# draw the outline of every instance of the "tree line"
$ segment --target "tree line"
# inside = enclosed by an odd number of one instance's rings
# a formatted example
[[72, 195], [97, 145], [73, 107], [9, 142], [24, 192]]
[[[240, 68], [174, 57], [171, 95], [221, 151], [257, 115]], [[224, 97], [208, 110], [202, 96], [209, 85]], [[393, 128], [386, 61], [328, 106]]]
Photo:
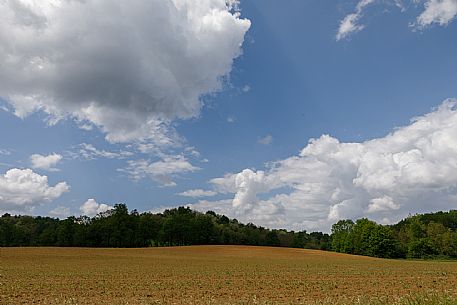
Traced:
[[245, 224], [210, 211], [202, 213], [183, 207], [166, 210], [162, 213], [139, 213], [135, 210], [129, 212], [126, 204], [116, 204], [113, 209], [99, 214], [92, 218], [86, 216], [76, 217], [69, 217], [63, 220], [48, 217], [14, 216], [5, 213], [0, 219], [0, 246], [39, 246], [94, 247], [136, 247], [222, 244], [241, 245], [275, 246], [319, 249], [324, 250], [328, 249], [330, 241], [330, 235], [317, 232], [308, 233], [304, 231], [298, 232], [283, 230], [271, 230], [251, 223]]
[[50, 217], [14, 216], [5, 213], [0, 219], [0, 246], [39, 246], [94, 247], [138, 247], [200, 245], [249, 245], [290, 247], [327, 250], [351, 254], [388, 258], [457, 258], [457, 210], [410, 216], [394, 225], [382, 225], [365, 218], [355, 221], [342, 219], [333, 225], [331, 235], [320, 232], [274, 230], [255, 225], [251, 223], [246, 224], [211, 211], [203, 213], [184, 207], [166, 210], [162, 213], [140, 213], [135, 210], [129, 211], [125, 204], [116, 204], [113, 209], [99, 214], [92, 218], [85, 216], [76, 217], [72, 216], [62, 220]]
[[376, 257], [389, 258], [448, 258], [457, 259], [457, 210], [453, 210], [448, 212], [441, 212], [418, 215], [411, 216], [394, 225], [388, 226], [383, 226], [365, 218], [360, 219], [355, 222], [351, 220], [341, 220], [332, 226], [331, 243], [330, 249], [338, 252]]

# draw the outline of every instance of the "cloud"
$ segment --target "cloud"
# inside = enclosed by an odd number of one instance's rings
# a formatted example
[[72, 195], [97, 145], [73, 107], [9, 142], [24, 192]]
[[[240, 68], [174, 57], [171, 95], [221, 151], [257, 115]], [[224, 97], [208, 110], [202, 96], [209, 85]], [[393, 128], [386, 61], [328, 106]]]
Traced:
[[31, 167], [34, 169], [40, 169], [48, 171], [59, 171], [55, 166], [62, 160], [62, 156], [59, 154], [54, 153], [46, 156], [38, 154], [34, 154], [30, 156]]
[[367, 212], [370, 213], [380, 212], [383, 211], [396, 210], [400, 209], [400, 206], [394, 203], [392, 198], [388, 196], [384, 196], [380, 198], [375, 198], [371, 200], [371, 202], [368, 207]]
[[[232, 205], [232, 200], [230, 199], [224, 199], [226, 200], [211, 201], [205, 200], [201, 200], [196, 203], [187, 205], [191, 209], [203, 212], [206, 212], [210, 210], [222, 215], [225, 215], [231, 217], [236, 217], [233, 212]], [[162, 208], [161, 210], [156, 212], [162, 212], [167, 208]]]
[[83, 143], [78, 146], [77, 152], [70, 152], [71, 156], [78, 157], [89, 160], [94, 160], [98, 158], [119, 159], [124, 159], [129, 157], [133, 155], [133, 153], [128, 151], [120, 150], [122, 151], [115, 152], [103, 150], [98, 149], [91, 144]]
[[364, 8], [368, 5], [374, 2], [374, 0], [362, 0], [358, 2], [356, 8], [356, 12], [346, 15], [340, 23], [339, 29], [336, 35], [336, 40], [338, 41], [346, 38], [350, 35], [357, 32], [361, 31], [364, 27], [364, 26], [357, 23], [361, 17], [363, 13]]
[[417, 19], [417, 23], [420, 27], [424, 27], [429, 26], [434, 23], [444, 26], [451, 22], [457, 15], [457, 0], [428, 0], [425, 4], [425, 9]]
[[218, 209], [231, 216], [247, 222], [252, 222], [271, 227], [284, 227], [297, 230], [329, 230], [332, 223], [344, 218], [356, 219], [362, 217], [368, 217], [380, 222], [397, 221], [411, 213], [455, 209], [457, 202], [457, 99], [449, 99], [442, 103], [438, 108], [427, 114], [413, 119], [409, 125], [397, 129], [384, 137], [357, 143], [344, 143], [326, 134], [316, 139], [311, 139], [298, 155], [267, 164], [266, 170], [256, 171], [249, 169], [210, 180], [213, 189], [222, 194], [232, 194], [231, 204], [207, 201], [194, 203], [196, 208]]
[[[424, 9], [420, 15], [416, 18], [416, 22], [412, 24], [412, 28], [425, 28], [434, 24], [438, 24], [441, 26], [445, 26], [454, 20], [457, 15], [457, 0], [410, 0], [408, 1], [415, 5], [424, 2]], [[360, 20], [367, 5], [374, 3], [376, 0], [360, 0], [356, 7], [355, 12], [347, 15], [341, 20], [336, 37], [337, 41], [348, 38], [351, 35], [362, 30], [365, 26], [359, 23]], [[399, 8], [402, 12], [406, 12], [408, 6], [405, 6], [403, 2], [399, 0], [387, 0], [389, 1], [377, 2], [380, 3], [390, 5], [394, 5]]]
[[80, 210], [83, 214], [87, 216], [92, 217], [100, 213], [106, 212], [107, 211], [113, 209], [113, 207], [109, 205], [105, 204], [101, 204], [97, 203], [94, 199], [88, 199], [85, 203], [80, 206]]
[[0, 155], [4, 155], [6, 156], [11, 155], [11, 151], [7, 149], [0, 149]]
[[49, 213], [51, 216], [61, 218], [61, 219], [70, 216], [70, 209], [67, 207], [62, 206], [58, 206], [49, 212]]
[[209, 190], [195, 189], [194, 190], [190, 190], [180, 193], [178, 193], [178, 195], [186, 197], [198, 198], [201, 197], [209, 197], [217, 195], [217, 192]]
[[42, 204], [46, 202], [50, 202], [58, 198], [70, 189], [66, 182], [61, 182], [53, 186], [49, 186], [47, 176], [42, 176], [33, 172], [31, 169], [20, 169], [14, 168], [7, 171], [4, 175], [0, 176], [0, 210], [5, 211], [31, 211], [34, 207]]
[[249, 169], [246, 169], [236, 175], [235, 180], [235, 187], [237, 190], [235, 197], [233, 200], [233, 205], [235, 208], [245, 206], [249, 208], [252, 204], [257, 202], [256, 194], [266, 190], [265, 176], [263, 171], [255, 172]]
[[160, 161], [152, 162], [145, 160], [129, 160], [127, 168], [119, 169], [119, 171], [127, 173], [133, 180], [138, 180], [146, 178], [150, 178], [157, 182], [163, 186], [175, 186], [176, 184], [172, 179], [181, 173], [192, 172], [199, 170], [199, 168], [194, 166], [182, 155], [178, 155], [176, 156], [164, 156]]
[[209, 181], [210, 183], [217, 192], [223, 194], [231, 193], [235, 193], [236, 189], [235, 182], [237, 174], [229, 173], [225, 175], [223, 176], [225, 177], [214, 178]]
[[245, 33], [250, 29], [250, 21], [240, 17], [236, 1], [216, 0], [181, 0], [151, 1], [141, 0], [130, 2], [115, 0], [66, 1], [62, 0], [46, 1], [13, 0], [0, 2], [0, 18], [2, 22], [0, 29], [0, 97], [9, 103], [18, 117], [24, 118], [37, 110], [48, 114], [47, 122], [52, 125], [64, 118], [72, 118], [84, 129], [98, 127], [110, 142], [128, 142], [135, 141], [152, 142], [158, 145], [168, 145], [174, 140], [167, 137], [175, 131], [170, 124], [173, 120], [197, 117], [202, 106], [201, 96], [221, 90], [223, 78], [230, 73], [234, 59], [240, 55]]
[[258, 142], [259, 144], [266, 145], [270, 145], [273, 141], [273, 137], [270, 135], [268, 135], [264, 137], [259, 139]]

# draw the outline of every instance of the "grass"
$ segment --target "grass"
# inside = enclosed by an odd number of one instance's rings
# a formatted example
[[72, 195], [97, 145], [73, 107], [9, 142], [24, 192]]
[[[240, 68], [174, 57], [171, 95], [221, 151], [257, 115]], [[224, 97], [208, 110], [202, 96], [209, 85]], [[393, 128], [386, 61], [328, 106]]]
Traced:
[[133, 249], [40, 248], [0, 248], [0, 304], [218, 304], [387, 304], [410, 305], [457, 304], [457, 262], [386, 260], [310, 250], [260, 247], [226, 246], [197, 246], [189, 247]]

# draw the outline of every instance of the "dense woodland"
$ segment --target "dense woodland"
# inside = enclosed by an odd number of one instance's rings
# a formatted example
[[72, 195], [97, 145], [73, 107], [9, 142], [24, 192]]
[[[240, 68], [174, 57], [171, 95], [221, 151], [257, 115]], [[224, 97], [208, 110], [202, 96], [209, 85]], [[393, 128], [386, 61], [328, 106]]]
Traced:
[[392, 226], [384, 226], [376, 223], [365, 218], [357, 220], [355, 223], [351, 220], [342, 220], [332, 226], [331, 244], [330, 248], [334, 251], [353, 254], [387, 258], [457, 258], [457, 209], [449, 212], [441, 212], [411, 216]]
[[276, 246], [328, 250], [346, 253], [387, 258], [457, 258], [457, 210], [411, 216], [392, 226], [381, 225], [367, 219], [360, 219], [355, 222], [351, 220], [342, 220], [333, 225], [331, 235], [318, 232], [307, 233], [306, 231], [297, 232], [284, 230], [272, 230], [252, 224], [243, 224], [234, 219], [209, 211], [203, 214], [184, 207], [167, 210], [162, 213], [139, 213], [135, 210], [129, 211], [125, 204], [116, 204], [114, 209], [100, 214], [92, 218], [86, 216], [72, 217], [62, 220], [48, 217], [14, 216], [5, 213], [0, 219], [0, 246], [61, 246], [92, 247], [139, 247], [217, 244]]
[[144, 213], [139, 213], [135, 210], [129, 212], [127, 206], [123, 204], [116, 204], [114, 209], [100, 214], [92, 218], [84, 216], [78, 217], [70, 217], [64, 220], [46, 217], [17, 216], [3, 215], [0, 219], [0, 246], [66, 246], [89, 247], [137, 247], [160, 246], [200, 245], [217, 244], [251, 245], [291, 247], [319, 249], [325, 250], [329, 247], [330, 238], [329, 234], [317, 233], [295, 232], [283, 230], [271, 230], [252, 224], [243, 224], [234, 219], [209, 211], [205, 214], [183, 207], [167, 210], [160, 214]]

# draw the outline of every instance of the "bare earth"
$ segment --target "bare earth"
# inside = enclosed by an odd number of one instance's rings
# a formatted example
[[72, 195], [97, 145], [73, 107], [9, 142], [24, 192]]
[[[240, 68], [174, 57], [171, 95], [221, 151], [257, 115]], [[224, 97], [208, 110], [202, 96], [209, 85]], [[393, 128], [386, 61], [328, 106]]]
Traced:
[[309, 250], [261, 247], [233, 246], [193, 246], [170, 248], [125, 249], [48, 248], [0, 248], [0, 304], [297, 304], [336, 304], [378, 301], [393, 303], [400, 297], [418, 293], [444, 294], [457, 299], [457, 262], [445, 262], [386, 260]]

